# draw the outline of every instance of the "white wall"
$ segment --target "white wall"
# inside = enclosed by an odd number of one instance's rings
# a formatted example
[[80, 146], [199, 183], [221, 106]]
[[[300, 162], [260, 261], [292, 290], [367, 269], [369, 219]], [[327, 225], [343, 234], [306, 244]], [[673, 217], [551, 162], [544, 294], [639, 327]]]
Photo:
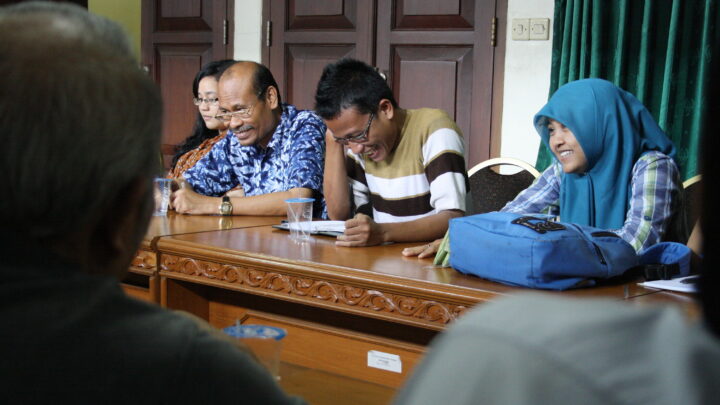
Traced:
[[235, 0], [234, 47], [234, 59], [241, 60], [261, 61], [261, 57], [262, 9], [262, 0]]
[[[508, 20], [507, 42], [505, 60], [501, 150], [501, 156], [518, 158], [535, 165], [540, 139], [532, 124], [532, 118], [547, 101], [550, 78], [554, 0], [509, 0], [507, 16]], [[550, 18], [550, 39], [546, 41], [512, 41], [511, 24], [512, 18]]]
[[[512, 41], [511, 24], [507, 24], [507, 45], [505, 57], [504, 88], [502, 125], [501, 156], [514, 157], [535, 164], [540, 139], [532, 125], [532, 117], [547, 101], [550, 77], [554, 0], [508, 0], [508, 10], [507, 15], [509, 23], [514, 18], [550, 18], [550, 39], [546, 41]], [[235, 0], [235, 11], [234, 59], [261, 61], [262, 0]]]

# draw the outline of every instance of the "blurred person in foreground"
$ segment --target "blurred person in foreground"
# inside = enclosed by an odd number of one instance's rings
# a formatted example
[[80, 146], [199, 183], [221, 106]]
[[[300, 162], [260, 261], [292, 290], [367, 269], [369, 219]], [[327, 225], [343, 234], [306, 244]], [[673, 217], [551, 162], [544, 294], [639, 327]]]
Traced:
[[[246, 403], [281, 404], [301, 402], [286, 396], [265, 369], [231, 343], [219, 339], [191, 319], [125, 296], [119, 284], [146, 230], [152, 208], [152, 177], [156, 173], [160, 139], [161, 103], [159, 91], [127, 53], [114, 46], [113, 33], [122, 33], [115, 24], [77, 8], [61, 5], [58, 12], [51, 6], [36, 12], [16, 13], [0, 7], [0, 37], [8, 40], [0, 41], [0, 141], [3, 145], [0, 186], [9, 191], [0, 200], [0, 318], [4, 319], [0, 334], [0, 395], [3, 403]], [[89, 20], [89, 24], [76, 24], [80, 20]]]

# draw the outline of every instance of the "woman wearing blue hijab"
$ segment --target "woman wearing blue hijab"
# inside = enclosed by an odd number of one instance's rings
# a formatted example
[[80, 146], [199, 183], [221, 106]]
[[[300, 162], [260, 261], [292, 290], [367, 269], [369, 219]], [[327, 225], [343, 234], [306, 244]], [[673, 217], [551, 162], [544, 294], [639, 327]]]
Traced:
[[666, 232], [675, 207], [674, 202], [678, 196], [679, 171], [674, 161], [675, 149], [671, 141], [659, 127], [647, 109], [631, 94], [602, 79], [586, 79], [569, 83], [561, 87], [535, 116], [534, 124], [544, 143], [553, 153], [555, 161], [536, 182], [503, 208], [504, 212], [531, 213], [546, 210], [559, 215], [561, 221], [607, 229], [618, 234], [639, 251], [661, 241]]
[[[676, 209], [679, 192], [679, 171], [674, 161], [675, 149], [671, 141], [659, 127], [645, 106], [631, 94], [602, 79], [585, 79], [569, 83], [558, 89], [548, 102], [534, 117], [534, 124], [543, 142], [553, 153], [555, 161], [533, 184], [505, 206], [501, 211], [522, 214], [546, 212], [565, 222], [587, 225], [612, 231], [632, 245], [638, 252], [661, 241], [667, 232], [670, 221]], [[442, 241], [438, 240], [430, 244], [404, 249], [403, 256], [428, 257], [436, 253]], [[447, 264], [447, 243], [435, 260], [436, 264]]]

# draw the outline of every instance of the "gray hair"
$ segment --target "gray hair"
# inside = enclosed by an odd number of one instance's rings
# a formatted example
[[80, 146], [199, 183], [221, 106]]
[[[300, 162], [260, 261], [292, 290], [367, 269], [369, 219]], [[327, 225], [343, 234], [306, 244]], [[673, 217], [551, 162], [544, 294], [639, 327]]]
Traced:
[[[0, 19], [0, 112], [0, 146], [4, 155], [0, 162], [0, 190], [4, 191], [0, 203], [0, 228], [18, 236], [33, 239], [56, 239], [84, 226], [104, 213], [125, 189], [140, 177], [149, 183], [158, 165], [162, 105], [158, 89], [127, 54], [120, 54], [98, 42], [58, 36], [55, 25], [35, 24], [27, 26], [27, 18], [12, 18], [5, 14]], [[33, 20], [48, 22], [51, 17], [34, 15]]]
[[0, 24], [5, 20], [17, 21], [24, 20], [29, 24], [34, 20], [41, 20], [48, 24], [47, 29], [52, 31], [55, 37], [59, 36], [69, 39], [85, 42], [93, 42], [130, 57], [134, 57], [132, 47], [123, 28], [116, 23], [106, 18], [89, 12], [85, 9], [75, 4], [43, 1], [28, 1], [11, 5], [0, 7]]

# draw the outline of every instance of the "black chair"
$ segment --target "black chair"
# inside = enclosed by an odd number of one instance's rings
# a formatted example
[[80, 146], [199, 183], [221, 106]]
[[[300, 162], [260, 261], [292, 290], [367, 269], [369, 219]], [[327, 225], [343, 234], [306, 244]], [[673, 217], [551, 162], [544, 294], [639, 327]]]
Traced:
[[[470, 193], [472, 200], [472, 208], [470, 214], [476, 214], [500, 210], [505, 204], [513, 199], [523, 190], [529, 186], [540, 174], [533, 166], [519, 159], [501, 157], [487, 160], [478, 164], [468, 171], [470, 187]], [[514, 174], [502, 174], [492, 169], [504, 165], [514, 166], [522, 169]]]
[[700, 204], [702, 183], [701, 183], [702, 175], [697, 175], [683, 182], [682, 186], [679, 204], [676, 213], [673, 217], [668, 227], [664, 240], [686, 244], [691, 232], [698, 222], [701, 209]]
[[697, 175], [683, 182], [683, 189], [682, 194], [684, 205], [683, 210], [685, 222], [689, 231], [693, 228], [699, 219], [701, 209], [700, 205], [701, 195], [701, 186], [702, 175]]

